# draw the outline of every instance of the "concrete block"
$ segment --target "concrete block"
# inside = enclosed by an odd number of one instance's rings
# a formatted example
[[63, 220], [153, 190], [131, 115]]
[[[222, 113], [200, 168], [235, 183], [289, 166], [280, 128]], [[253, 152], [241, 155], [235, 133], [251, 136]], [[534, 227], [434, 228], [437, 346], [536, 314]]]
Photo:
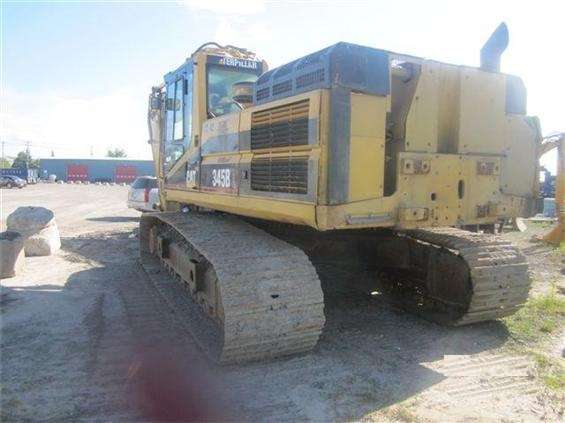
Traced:
[[53, 212], [51, 210], [41, 207], [20, 207], [7, 217], [7, 230], [19, 232], [24, 237], [24, 248], [26, 256], [43, 256], [50, 255], [60, 249], [61, 245], [59, 232], [55, 220]]
[[0, 233], [0, 279], [13, 277], [22, 272], [25, 264], [24, 251], [24, 237], [17, 232], [11, 231], [8, 231]]
[[59, 231], [56, 224], [52, 224], [39, 232], [28, 237], [24, 242], [25, 254], [27, 256], [47, 256], [52, 254], [59, 250], [61, 246]]

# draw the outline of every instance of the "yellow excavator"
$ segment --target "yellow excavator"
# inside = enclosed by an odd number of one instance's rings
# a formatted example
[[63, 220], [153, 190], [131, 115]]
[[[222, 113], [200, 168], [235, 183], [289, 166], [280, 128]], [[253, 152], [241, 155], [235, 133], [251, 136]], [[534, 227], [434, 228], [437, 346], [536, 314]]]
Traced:
[[[499, 318], [515, 312], [527, 299], [530, 283], [526, 259], [516, 247], [491, 234], [466, 229], [488, 227], [504, 219], [534, 215], [537, 202], [538, 149], [542, 138], [538, 119], [526, 115], [526, 90], [520, 78], [500, 72], [500, 58], [508, 43], [508, 29], [502, 23], [481, 50], [481, 67], [462, 66], [341, 42], [268, 71], [267, 63], [246, 49], [209, 43], [198, 48], [180, 67], [165, 75], [163, 84], [153, 88], [149, 100], [148, 124], [161, 197], [160, 212], [143, 214], [140, 225], [141, 262], [160, 290], [182, 306], [185, 321], [198, 344], [214, 360], [223, 363], [265, 359], [309, 351], [316, 345], [325, 324], [324, 295], [333, 283], [347, 278], [346, 260], [375, 272], [374, 286], [387, 290], [403, 307], [433, 321], [449, 325], [465, 325]], [[320, 275], [331, 268], [335, 277], [320, 282]]]

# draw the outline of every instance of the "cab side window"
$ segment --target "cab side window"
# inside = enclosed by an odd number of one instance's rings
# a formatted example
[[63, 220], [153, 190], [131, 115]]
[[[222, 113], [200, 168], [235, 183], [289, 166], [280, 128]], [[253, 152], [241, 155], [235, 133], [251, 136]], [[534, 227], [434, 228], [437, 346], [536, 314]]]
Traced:
[[184, 78], [176, 81], [175, 84], [174, 111], [173, 109], [174, 118], [173, 137], [174, 141], [182, 141], [184, 137], [184, 128], [183, 124], [184, 116], [184, 88], [185, 82]]
[[189, 146], [189, 142], [191, 134], [192, 92], [192, 72], [186, 78], [183, 76], [168, 84], [166, 91], [166, 121], [165, 132], [164, 155], [164, 169], [166, 173], [178, 160], [183, 154]]
[[166, 95], [167, 93], [166, 104], [166, 143], [169, 144], [173, 139], [173, 134], [174, 112], [175, 90], [175, 83], [167, 85]]
[[193, 76], [192, 72], [189, 72], [186, 78], [185, 82], [187, 87], [185, 97], [185, 112], [184, 110], [185, 122], [184, 127], [186, 131], [186, 137], [187, 141], [185, 147], [189, 148], [191, 143], [192, 129], [192, 116], [193, 88]]

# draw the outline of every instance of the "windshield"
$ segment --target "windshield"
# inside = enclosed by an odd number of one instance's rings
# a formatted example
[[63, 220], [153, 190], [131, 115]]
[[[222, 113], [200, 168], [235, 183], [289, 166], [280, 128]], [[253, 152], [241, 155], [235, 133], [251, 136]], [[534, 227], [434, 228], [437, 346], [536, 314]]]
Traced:
[[255, 82], [257, 79], [257, 75], [251, 73], [243, 72], [237, 69], [227, 68], [223, 66], [209, 65], [207, 78], [208, 90], [207, 94], [208, 102], [208, 112], [211, 118], [239, 110], [239, 108], [233, 101], [233, 85], [238, 82]]

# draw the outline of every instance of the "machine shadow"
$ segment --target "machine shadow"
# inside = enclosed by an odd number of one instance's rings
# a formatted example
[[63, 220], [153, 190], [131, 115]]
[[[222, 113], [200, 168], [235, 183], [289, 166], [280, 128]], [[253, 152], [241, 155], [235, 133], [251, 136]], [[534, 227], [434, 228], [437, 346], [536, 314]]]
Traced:
[[[370, 414], [413, 397], [443, 381], [445, 376], [433, 370], [432, 365], [450, 355], [472, 355], [499, 347], [508, 339], [508, 333], [504, 325], [497, 321], [457, 328], [443, 327], [410, 314], [396, 307], [393, 301], [385, 295], [371, 295], [372, 277], [356, 268], [332, 264], [324, 266], [316, 265], [324, 293], [326, 323], [317, 347], [312, 353], [302, 357], [282, 359], [269, 363], [250, 364], [232, 371], [242, 378], [249, 374], [268, 374], [270, 387], [276, 395], [271, 395], [268, 387], [264, 385], [248, 415], [275, 419], [279, 414], [263, 414], [261, 409], [272, 403], [288, 408], [286, 417], [298, 420], [355, 421], [364, 419]], [[324, 410], [324, 416], [319, 415], [320, 409]]]
[[[116, 395], [112, 387], [119, 378], [118, 385], [124, 387], [116, 396], [121, 399], [120, 413], [127, 412], [131, 421], [224, 421], [237, 412], [222, 394], [217, 376], [213, 372], [210, 365], [188, 336], [176, 322], [177, 317], [160, 298], [158, 294], [147, 289], [147, 280], [138, 262], [138, 240], [131, 232], [90, 235], [64, 239], [62, 248], [67, 260], [94, 263], [99, 267], [71, 274], [64, 289], [72, 289], [87, 281], [95, 279], [102, 280], [111, 295], [119, 302], [120, 314], [114, 313], [114, 319], [128, 327], [128, 337], [112, 331], [112, 319], [106, 319], [105, 341], [113, 346], [104, 353], [110, 358], [112, 369], [112, 381], [107, 382], [103, 365], [93, 375], [93, 383], [98, 383], [107, 396], [110, 403]], [[93, 412], [82, 415], [88, 417], [99, 417]], [[122, 364], [116, 371], [116, 363]]]
[[[209, 363], [210, 369], [199, 373], [199, 380], [205, 380], [221, 392], [230, 392], [229, 404], [238, 404], [235, 408], [224, 404], [227, 418], [268, 420], [282, 418], [297, 420], [359, 420], [371, 413], [412, 397], [442, 381], [445, 377], [427, 365], [450, 355], [469, 355], [496, 348], [506, 341], [508, 334], [502, 322], [493, 322], [459, 328], [443, 327], [411, 315], [395, 307], [386, 295], [371, 295], [372, 275], [349, 263], [317, 264], [325, 300], [326, 324], [317, 347], [311, 354], [272, 361], [225, 367], [220, 368]], [[103, 289], [116, 296], [118, 286], [135, 293], [143, 274], [137, 262], [138, 240], [128, 232], [112, 234], [80, 236], [63, 240], [63, 254], [68, 261], [96, 262], [98, 267], [74, 273], [69, 278], [63, 290], [81, 289], [86, 296]], [[148, 373], [173, 375], [171, 380], [160, 381], [165, 385], [178, 386], [174, 374], [190, 375], [204, 360], [197, 348], [189, 345], [188, 349], [200, 356], [177, 354], [172, 360], [167, 353], [147, 361]], [[191, 403], [196, 398], [193, 390], [184, 388], [170, 395]], [[132, 340], [132, 348], [124, 353], [126, 362], [133, 360], [138, 340]], [[186, 342], [175, 335], [170, 343], [163, 344], [166, 351], [173, 351], [176, 343]], [[160, 371], [166, 362], [175, 361], [173, 370]], [[87, 407], [83, 414], [95, 416], [96, 411]], [[183, 318], [171, 312], [170, 320]], [[157, 402], [154, 409], [161, 411], [163, 404]], [[17, 303], [8, 301], [6, 309]], [[167, 417], [160, 414], [153, 417]]]
[[[125, 390], [129, 366], [135, 360], [136, 352], [127, 332], [123, 332], [123, 314], [120, 310], [117, 287], [124, 281], [136, 277], [132, 270], [131, 253], [135, 248], [128, 239], [128, 232], [112, 236], [81, 236], [62, 239], [62, 249], [51, 257], [27, 257], [25, 272], [17, 277], [22, 282], [15, 285], [9, 280], [3, 280], [0, 287], [1, 357], [3, 388], [0, 421], [32, 421], [36, 420], [73, 421], [79, 418], [91, 418], [116, 422], [125, 410], [120, 405], [127, 401]], [[86, 268], [64, 276], [64, 270], [49, 270], [68, 267]], [[111, 366], [112, 372], [106, 375], [106, 380], [99, 379], [98, 372], [107, 371]], [[41, 404], [40, 408], [24, 405], [23, 398], [25, 402]], [[47, 264], [52, 268], [40, 274]], [[108, 342], [114, 342], [113, 347], [104, 346]]]
[[[115, 411], [118, 416], [121, 411], [111, 407], [110, 396], [114, 396], [117, 402], [123, 400], [122, 393], [115, 389], [107, 393], [93, 376], [100, 363], [101, 343], [107, 332], [107, 323], [103, 309], [112, 295], [111, 290], [100, 289], [107, 275], [100, 268], [71, 274], [65, 285], [51, 283], [17, 287], [0, 286], [1, 346], [0, 366], [2, 370], [3, 391], [0, 407], [0, 421], [70, 421], [85, 418], [96, 418], [112, 420], [111, 414]], [[114, 375], [122, 386], [127, 374], [127, 368], [114, 368]], [[132, 355], [121, 350], [122, 358]]]
[[[143, 273], [137, 264], [137, 239], [130, 237], [131, 231], [62, 238], [62, 250], [50, 258], [53, 268], [67, 266], [82, 269], [51, 280], [51, 276], [41, 278], [42, 283], [34, 283], [37, 274], [36, 269], [45, 265], [45, 258], [31, 258], [20, 284], [0, 287], [1, 338], [2, 352], [0, 360], [4, 385], [1, 406], [1, 421], [31, 421], [35, 420], [72, 421], [79, 419], [111, 421], [222, 421], [235, 414], [221, 399], [214, 377], [194, 345], [189, 345], [174, 327], [174, 318], [169, 310], [154, 305], [155, 299], [143, 291]], [[41, 409], [23, 405], [22, 398], [41, 405]]]

